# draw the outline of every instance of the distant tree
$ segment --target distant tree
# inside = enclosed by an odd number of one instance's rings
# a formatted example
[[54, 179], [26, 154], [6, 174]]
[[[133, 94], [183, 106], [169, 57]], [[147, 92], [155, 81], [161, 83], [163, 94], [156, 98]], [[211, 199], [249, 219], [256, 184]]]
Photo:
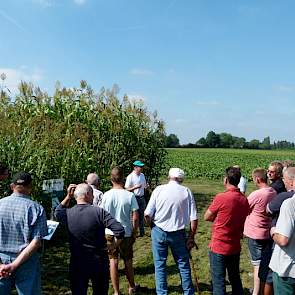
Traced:
[[219, 147], [220, 145], [220, 138], [218, 133], [217, 135], [214, 131], [210, 131], [210, 133], [209, 131], [206, 137], [206, 140], [208, 147], [215, 148], [215, 147]]
[[203, 137], [201, 137], [196, 143], [197, 146], [203, 147], [207, 147], [207, 142], [205, 138]]
[[246, 144], [246, 139], [243, 137], [233, 137], [233, 148], [244, 148]]
[[254, 139], [252, 140], [251, 141], [247, 143], [247, 147], [251, 149], [259, 149], [260, 142], [258, 141], [260, 140]]
[[221, 133], [219, 134], [220, 142], [220, 147], [222, 147], [227, 148], [232, 147], [233, 143], [233, 136], [231, 134], [227, 133]]
[[271, 149], [270, 137], [268, 136], [269, 137], [265, 137], [261, 143], [260, 146], [261, 149]]
[[167, 136], [166, 139], [166, 147], [171, 148], [171, 147], [175, 147], [179, 146], [179, 140], [177, 136], [178, 135], [172, 134], [171, 134]]

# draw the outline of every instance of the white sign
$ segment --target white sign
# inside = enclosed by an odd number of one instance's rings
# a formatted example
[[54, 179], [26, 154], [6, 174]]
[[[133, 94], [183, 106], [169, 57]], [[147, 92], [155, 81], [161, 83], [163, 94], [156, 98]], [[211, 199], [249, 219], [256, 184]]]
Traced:
[[50, 240], [51, 239], [59, 224], [60, 223], [52, 220], [47, 220], [48, 234], [47, 236], [43, 237], [43, 239], [48, 240]]

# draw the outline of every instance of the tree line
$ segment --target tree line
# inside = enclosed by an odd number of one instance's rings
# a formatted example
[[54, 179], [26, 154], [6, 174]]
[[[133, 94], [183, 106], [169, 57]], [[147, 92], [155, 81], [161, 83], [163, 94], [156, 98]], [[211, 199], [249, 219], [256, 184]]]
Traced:
[[206, 136], [207, 137], [202, 137], [195, 142], [197, 143], [192, 143], [180, 145], [177, 135], [173, 134], [169, 134], [166, 138], [166, 147], [171, 148], [171, 147], [198, 148], [226, 148], [249, 149], [259, 149], [263, 150], [284, 149], [294, 149], [295, 147], [294, 142], [290, 142], [286, 140], [278, 141], [274, 141], [272, 144], [269, 136], [265, 137], [262, 141], [255, 139], [248, 141], [243, 137], [234, 136], [229, 133], [223, 132], [219, 134], [213, 131], [209, 131]]

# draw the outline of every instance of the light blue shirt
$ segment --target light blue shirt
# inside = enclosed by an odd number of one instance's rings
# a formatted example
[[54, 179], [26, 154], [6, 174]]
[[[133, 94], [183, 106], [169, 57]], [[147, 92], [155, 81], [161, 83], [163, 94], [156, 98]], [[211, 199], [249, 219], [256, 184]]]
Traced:
[[[115, 218], [124, 227], [125, 233], [125, 237], [131, 237], [133, 228], [131, 218], [132, 212], [138, 210], [138, 205], [134, 194], [126, 190], [122, 189], [111, 189], [105, 193], [102, 200], [101, 207], [111, 214], [113, 218]], [[112, 231], [106, 228], [106, 234], [110, 234], [113, 235]]]
[[150, 200], [144, 213], [152, 218], [155, 225], [165, 231], [170, 232], [176, 231], [186, 228], [184, 227], [190, 223], [190, 221], [197, 220], [197, 211], [194, 198], [190, 190], [186, 187], [181, 185], [175, 181], [170, 180], [168, 184], [158, 186], [153, 192], [151, 196]]

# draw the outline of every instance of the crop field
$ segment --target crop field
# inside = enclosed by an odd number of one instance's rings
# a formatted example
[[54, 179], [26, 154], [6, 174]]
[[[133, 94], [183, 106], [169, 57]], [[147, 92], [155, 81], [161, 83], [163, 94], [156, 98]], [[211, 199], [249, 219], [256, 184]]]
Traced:
[[216, 180], [223, 178], [225, 168], [234, 165], [240, 165], [243, 175], [250, 179], [252, 170], [259, 167], [263, 168], [267, 168], [270, 162], [276, 160], [286, 160], [288, 159], [295, 160], [295, 151], [280, 151], [268, 150], [270, 151], [262, 150], [249, 150], [227, 149], [214, 149], [201, 148], [197, 149], [168, 149], [168, 155], [167, 162], [169, 167], [177, 167], [181, 168], [185, 171], [187, 178], [191, 179], [198, 178], [202, 178]]
[[[202, 295], [207, 295], [211, 294], [210, 271], [208, 257], [208, 245], [211, 233], [211, 223], [203, 221], [203, 215], [215, 194], [223, 190], [222, 179], [224, 168], [230, 165], [238, 164], [242, 167], [243, 173], [249, 178], [251, 174], [251, 170], [259, 166], [263, 167], [267, 167], [270, 161], [276, 160], [295, 159], [295, 153], [282, 151], [262, 151], [211, 149], [169, 149], [167, 159], [169, 167], [176, 166], [183, 168], [187, 174], [187, 177], [184, 184], [190, 188], [194, 194], [197, 204], [199, 215], [199, 224], [196, 239], [199, 249], [192, 251], [192, 261], [197, 274], [199, 290]], [[60, 228], [53, 240], [49, 242], [45, 245], [45, 250], [42, 258], [43, 270], [42, 278], [43, 292], [46, 295], [53, 295], [70, 294], [69, 286], [68, 273], [69, 254], [68, 245], [65, 241], [64, 233]], [[147, 234], [143, 237], [137, 239], [134, 248], [134, 261], [135, 279], [141, 286], [140, 290], [138, 294], [155, 294], [154, 267], [151, 249], [151, 241], [148, 228], [146, 228]], [[242, 250], [240, 267], [241, 271], [241, 276], [244, 288], [244, 294], [249, 294], [252, 287], [252, 271], [245, 238], [242, 242]], [[182, 294], [178, 272], [170, 253], [167, 265], [169, 292], [171, 295]], [[120, 264], [120, 288], [122, 294], [127, 294], [128, 287], [124, 271], [122, 261]], [[247, 195], [255, 189], [252, 182], [250, 183], [247, 190]], [[113, 294], [113, 290], [110, 282], [110, 287], [109, 294]], [[197, 282], [193, 274], [193, 282]], [[230, 286], [228, 285], [228, 290], [230, 293]], [[89, 289], [88, 294], [92, 294]]]

